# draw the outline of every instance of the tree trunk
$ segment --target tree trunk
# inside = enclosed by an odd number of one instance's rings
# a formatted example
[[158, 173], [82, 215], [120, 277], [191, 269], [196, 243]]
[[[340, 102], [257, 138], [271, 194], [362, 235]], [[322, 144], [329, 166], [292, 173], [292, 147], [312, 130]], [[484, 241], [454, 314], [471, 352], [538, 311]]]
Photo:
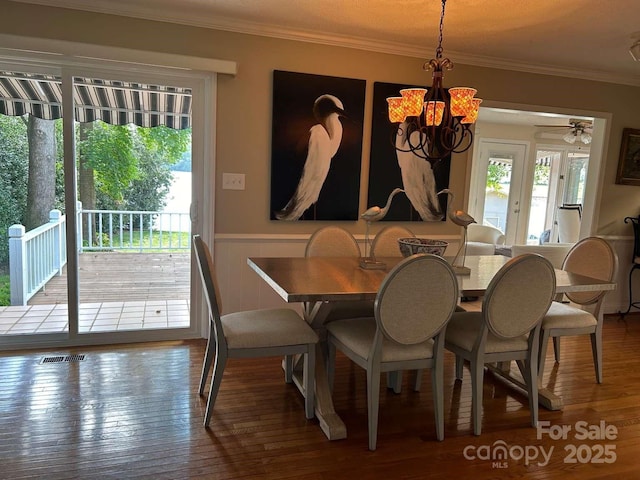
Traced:
[[[96, 194], [94, 170], [89, 165], [86, 156], [80, 147], [78, 154], [78, 178], [79, 198], [82, 203], [83, 210], [96, 210]], [[88, 222], [88, 215], [83, 215], [82, 219], [83, 239], [89, 239], [89, 229], [91, 229], [91, 238], [95, 239], [95, 218], [90, 226]], [[93, 123], [81, 123], [79, 126], [79, 132], [80, 146], [83, 141], [87, 139], [88, 133], [93, 126]]]
[[49, 222], [49, 213], [55, 203], [55, 185], [56, 177], [55, 166], [56, 154], [55, 125], [53, 120], [44, 120], [30, 115], [27, 128], [29, 148], [29, 164], [27, 202], [25, 225], [27, 231]]

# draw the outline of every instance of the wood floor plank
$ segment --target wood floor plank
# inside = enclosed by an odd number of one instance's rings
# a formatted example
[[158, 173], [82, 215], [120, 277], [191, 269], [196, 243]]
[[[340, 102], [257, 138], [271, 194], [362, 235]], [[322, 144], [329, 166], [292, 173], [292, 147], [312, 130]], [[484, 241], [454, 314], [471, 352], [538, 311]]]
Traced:
[[[302, 400], [295, 387], [284, 383], [280, 358], [229, 360], [209, 430], [202, 427], [206, 399], [196, 395], [205, 343], [201, 340], [35, 351], [6, 352], [0, 355], [0, 478], [82, 478], [181, 479], [185, 478], [326, 480], [333, 479], [458, 478], [605, 479], [636, 479], [640, 431], [640, 313], [619, 321], [616, 316], [604, 319], [604, 384], [596, 385], [589, 341], [585, 338], [562, 338], [561, 364], [554, 364], [552, 348], [547, 353], [548, 368], [543, 381], [565, 397], [563, 411], [540, 410], [540, 419], [556, 427], [573, 428], [565, 439], [537, 438], [535, 429], [531, 427], [526, 399], [490, 374], [485, 374], [483, 432], [479, 437], [472, 435], [470, 377], [466, 368], [462, 382], [454, 380], [453, 355], [445, 354], [445, 441], [436, 441], [429, 374], [424, 373], [422, 392], [411, 391], [412, 374], [405, 373], [400, 395], [384, 389], [380, 393], [378, 451], [367, 450], [366, 374], [340, 354], [337, 358], [334, 406], [347, 425], [348, 439], [328, 442], [315, 420], [305, 420]], [[487, 458], [466, 459], [465, 452], [489, 451], [499, 441], [512, 448], [554, 448], [548, 464], [509, 458], [503, 469]], [[591, 455], [597, 444], [614, 446], [615, 463], [565, 463], [572, 444]], [[575, 439], [576, 422], [616, 427], [616, 439]], [[84, 362], [41, 364], [43, 356], [85, 354]]]
[[[79, 287], [80, 303], [119, 301], [181, 299], [190, 300], [190, 253], [134, 253], [112, 252], [86, 252], [78, 256], [79, 266]], [[63, 275], [53, 277], [42, 290], [35, 294], [29, 301], [29, 305], [67, 304], [67, 278], [65, 265]]]

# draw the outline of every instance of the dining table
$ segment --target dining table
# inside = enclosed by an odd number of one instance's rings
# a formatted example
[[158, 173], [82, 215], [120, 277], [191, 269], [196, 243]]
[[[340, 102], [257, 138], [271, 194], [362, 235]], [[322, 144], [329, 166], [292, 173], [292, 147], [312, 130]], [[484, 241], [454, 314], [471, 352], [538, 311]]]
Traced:
[[[384, 278], [403, 257], [378, 257], [378, 261], [385, 264], [385, 268], [375, 269], [361, 268], [361, 257], [248, 257], [247, 262], [249, 267], [287, 303], [302, 302], [305, 306], [303, 312], [305, 319], [319, 334], [321, 341], [317, 346], [316, 359], [316, 416], [323, 431], [330, 440], [346, 438], [346, 426], [334, 409], [326, 367], [327, 357], [325, 323], [332, 312], [343, 306], [353, 305], [347, 302], [368, 301], [373, 302]], [[502, 255], [487, 255], [483, 256], [466, 256], [465, 265], [471, 271], [457, 276], [460, 297], [482, 297], [494, 275], [510, 259]], [[556, 294], [580, 291], [614, 290], [615, 283], [556, 269]], [[539, 388], [540, 404], [550, 409], [562, 409], [562, 399], [547, 389]], [[503, 365], [491, 368], [499, 376], [522, 390], [522, 380]], [[294, 381], [302, 391], [301, 370], [295, 370]]]

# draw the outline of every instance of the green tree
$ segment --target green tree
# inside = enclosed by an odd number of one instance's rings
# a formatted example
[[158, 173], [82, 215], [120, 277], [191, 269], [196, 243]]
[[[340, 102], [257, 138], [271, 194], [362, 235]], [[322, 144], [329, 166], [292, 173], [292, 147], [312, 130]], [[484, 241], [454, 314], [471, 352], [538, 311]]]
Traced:
[[490, 163], [487, 170], [487, 177], [486, 188], [488, 192], [494, 192], [499, 195], [504, 195], [503, 189], [501, 184], [506, 180], [508, 180], [512, 170], [502, 163], [498, 164], [492, 164]]
[[8, 264], [8, 228], [13, 224], [23, 224], [26, 210], [28, 170], [28, 161], [29, 155], [28, 151], [27, 130], [26, 124], [19, 118], [0, 115], [0, 270], [7, 270]]
[[104, 195], [111, 199], [113, 208], [120, 208], [124, 201], [125, 193], [131, 182], [138, 174], [138, 163], [133, 151], [134, 141], [134, 129], [130, 126], [118, 126], [110, 125], [100, 121], [96, 121], [88, 128], [83, 128], [81, 138], [78, 142], [78, 148], [82, 157], [82, 168], [86, 170], [79, 173], [81, 174], [94, 175], [95, 188]]
[[534, 171], [534, 185], [548, 185], [550, 177], [550, 166], [546, 165], [542, 165], [536, 164]]
[[[119, 184], [107, 186], [105, 182], [105, 176], [96, 162], [93, 166], [100, 180], [96, 182], [97, 198], [97, 208], [104, 209], [141, 210], [154, 211], [161, 210], [166, 204], [166, 196], [172, 181], [171, 166], [181, 160], [183, 153], [189, 149], [191, 138], [191, 130], [175, 130], [165, 127], [144, 128], [129, 126], [130, 143], [127, 147], [134, 162], [133, 171], [121, 176]], [[132, 228], [139, 228], [139, 218], [134, 217]], [[104, 133], [113, 127], [107, 126]], [[112, 171], [107, 177], [112, 176]]]

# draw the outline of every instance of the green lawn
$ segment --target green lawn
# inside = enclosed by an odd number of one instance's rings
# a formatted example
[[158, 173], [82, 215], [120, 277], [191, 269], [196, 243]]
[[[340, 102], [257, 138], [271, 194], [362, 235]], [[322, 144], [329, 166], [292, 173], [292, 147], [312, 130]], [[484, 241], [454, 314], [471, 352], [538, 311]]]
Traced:
[[[118, 250], [131, 252], [140, 251], [140, 246], [151, 251], [183, 251], [189, 248], [190, 242], [190, 234], [187, 232], [162, 232], [162, 235], [157, 231], [150, 232], [146, 229], [142, 234], [142, 239], [139, 230], [129, 232], [124, 232], [122, 238], [117, 234], [113, 234], [110, 239], [105, 235], [102, 246], [106, 248], [113, 248]], [[97, 244], [94, 239], [94, 244]], [[119, 247], [124, 247], [123, 250]]]
[[[132, 232], [132, 238], [128, 235], [123, 236], [121, 243], [119, 235], [113, 235], [110, 243], [108, 237], [103, 238], [103, 247], [117, 249], [124, 252], [140, 252], [140, 245], [145, 246], [144, 252], [187, 252], [190, 244], [190, 234], [187, 232], [172, 232], [171, 236], [168, 232], [162, 232], [162, 236], [158, 231], [150, 232], [148, 230], [143, 232], [141, 240], [139, 231]], [[4, 275], [0, 274], [0, 306], [5, 306], [10, 305], [10, 290], [9, 275]], [[117, 248], [123, 245], [124, 249]], [[182, 246], [179, 250], [178, 245]]]

